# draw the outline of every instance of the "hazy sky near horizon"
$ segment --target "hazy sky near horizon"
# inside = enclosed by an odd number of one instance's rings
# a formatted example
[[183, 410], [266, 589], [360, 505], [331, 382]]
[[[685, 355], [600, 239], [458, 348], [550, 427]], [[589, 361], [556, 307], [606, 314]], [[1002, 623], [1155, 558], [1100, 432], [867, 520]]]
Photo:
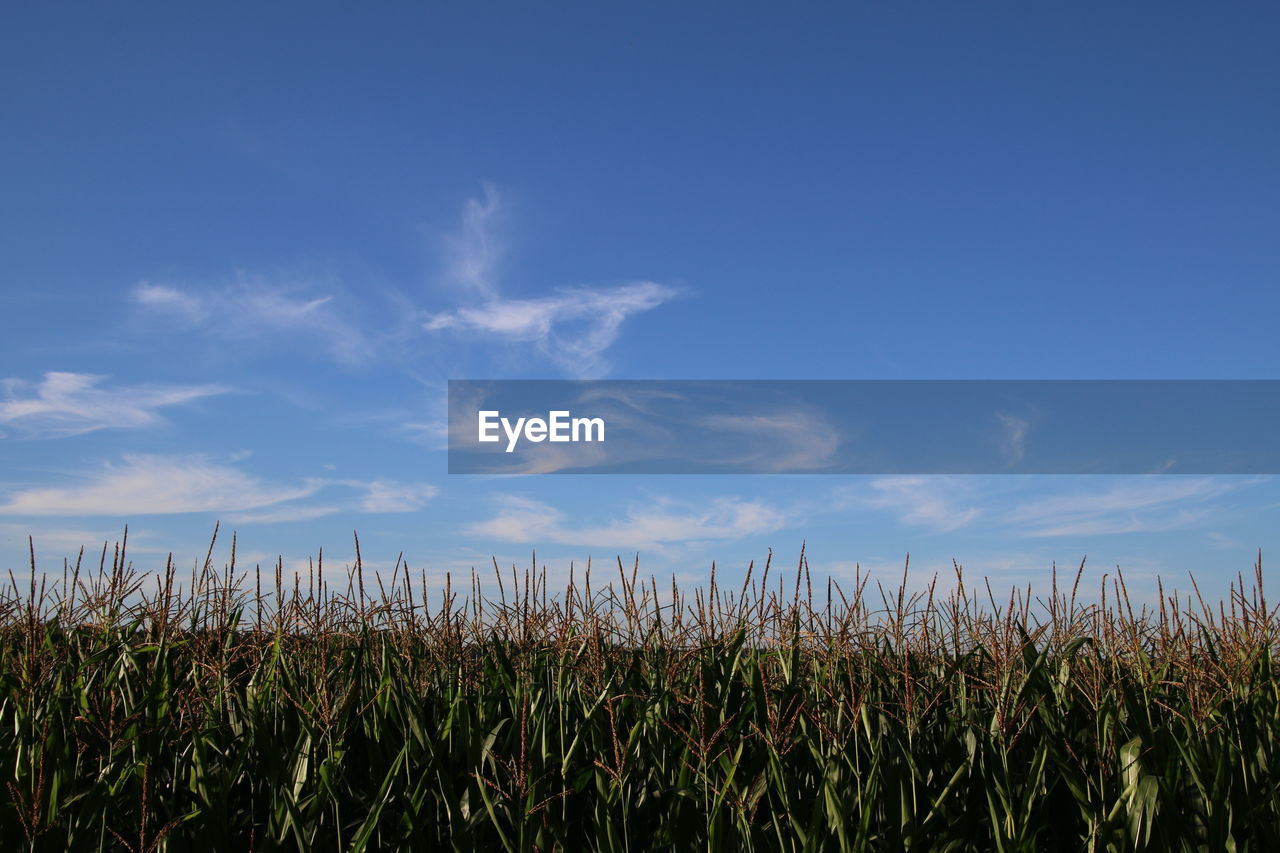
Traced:
[[388, 7], [229, 3], [201, 9], [163, 4], [7, 7], [0, 22], [0, 569], [25, 569], [28, 533], [46, 570], [128, 527], [137, 565], [201, 558], [214, 522], [237, 532], [240, 561], [301, 563], [321, 548], [342, 566], [358, 529], [367, 562], [389, 566], [399, 554], [432, 573], [516, 562], [626, 561], [697, 582], [715, 560], [730, 573], [773, 550], [790, 565], [804, 540], [815, 572], [900, 571], [906, 553], [923, 576], [959, 563], [1004, 582], [1042, 580], [1050, 564], [1121, 567], [1141, 584], [1160, 574], [1224, 582], [1279, 545], [1280, 483], [1265, 477], [448, 476], [443, 449], [445, 382], [451, 378], [869, 379], [1277, 379], [1280, 248], [1280, 14], [1274, 5], [815, 4], [410, 4]]

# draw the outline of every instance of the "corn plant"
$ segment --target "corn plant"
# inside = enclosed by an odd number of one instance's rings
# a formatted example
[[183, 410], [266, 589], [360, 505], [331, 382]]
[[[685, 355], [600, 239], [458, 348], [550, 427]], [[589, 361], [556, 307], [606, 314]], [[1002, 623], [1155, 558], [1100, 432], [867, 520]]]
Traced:
[[1006, 599], [967, 585], [961, 568], [946, 592], [891, 590], [811, 578], [804, 558], [784, 576], [768, 559], [727, 590], [713, 568], [709, 587], [688, 591], [641, 574], [639, 564], [570, 571], [568, 584], [553, 594], [539, 564], [433, 588], [401, 559], [390, 574], [366, 578], [362, 560], [337, 572], [317, 561], [306, 573], [205, 563], [181, 574], [171, 559], [156, 572], [137, 571], [126, 555], [127, 541], [86, 570], [83, 556], [56, 576], [32, 574], [0, 596], [0, 835], [6, 849], [51, 850], [658, 850], [1275, 850], [1280, 842], [1280, 680], [1275, 659], [1278, 620], [1263, 596], [1261, 558], [1248, 589], [1241, 577], [1221, 604], [1160, 592], [1157, 606], [1134, 610], [1120, 574], [1086, 602], [1075, 579], [1060, 589], [1055, 571], [1045, 598], [1017, 589]]

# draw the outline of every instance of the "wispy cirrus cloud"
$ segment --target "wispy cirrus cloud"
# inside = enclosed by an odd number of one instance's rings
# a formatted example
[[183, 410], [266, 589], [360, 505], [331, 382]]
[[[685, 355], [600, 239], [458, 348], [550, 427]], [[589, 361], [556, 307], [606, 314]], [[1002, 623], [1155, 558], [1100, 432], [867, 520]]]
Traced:
[[[252, 474], [230, 461], [220, 461], [201, 454], [170, 455], [150, 454], [125, 454], [119, 462], [107, 463], [70, 485], [54, 487], [30, 487], [10, 490], [0, 504], [0, 515], [23, 516], [107, 516], [124, 517], [197, 513], [225, 513], [228, 522], [245, 524], [306, 521], [342, 512], [365, 513], [399, 513], [417, 511], [440, 492], [430, 484], [400, 482], [386, 479], [344, 480], [309, 477], [295, 483], [278, 483]], [[323, 490], [329, 499], [319, 503], [296, 503], [316, 496]], [[334, 501], [333, 491], [346, 491], [348, 496]]]
[[264, 524], [308, 521], [341, 513], [405, 513], [418, 511], [439, 494], [439, 488], [427, 484], [403, 483], [386, 480], [367, 481], [323, 481], [322, 487], [338, 486], [352, 488], [364, 493], [356, 499], [339, 504], [329, 503], [317, 505], [301, 504], [280, 506], [228, 515], [226, 521], [237, 524]]
[[367, 513], [402, 513], [416, 511], [440, 493], [437, 487], [427, 484], [402, 483], [388, 480], [375, 480], [370, 482], [354, 484], [364, 489], [365, 493], [358, 503], [359, 511]]
[[275, 524], [310, 521], [342, 512], [341, 506], [327, 505], [285, 505], [261, 510], [233, 513], [227, 516], [225, 520], [233, 524]]
[[0, 423], [33, 438], [56, 438], [73, 436], [109, 428], [141, 428], [164, 422], [159, 410], [211, 396], [228, 393], [231, 389], [222, 385], [105, 385], [108, 376], [69, 372], [47, 372], [40, 381], [34, 383], [12, 378], [0, 381], [4, 396], [0, 403]]
[[482, 188], [482, 196], [465, 201], [461, 221], [456, 231], [442, 236], [440, 242], [445, 259], [445, 281], [466, 295], [483, 299], [498, 299], [496, 283], [498, 266], [504, 253], [502, 245], [493, 235], [502, 210], [496, 187], [486, 182]]
[[1027, 419], [997, 411], [996, 417], [1000, 424], [1002, 437], [1001, 444], [1001, 451], [1008, 463], [1015, 464], [1025, 458], [1027, 438], [1031, 430], [1031, 423]]
[[275, 484], [251, 475], [233, 466], [215, 461], [199, 454], [178, 456], [151, 454], [126, 454], [119, 463], [108, 463], [73, 485], [58, 487], [34, 487], [11, 492], [0, 505], [0, 514], [26, 516], [126, 516], [247, 510], [274, 505], [313, 495], [323, 485], [318, 479], [294, 485]]
[[752, 415], [716, 415], [705, 418], [703, 422], [709, 429], [736, 434], [735, 444], [741, 444], [746, 452], [731, 463], [758, 465], [765, 470], [794, 472], [820, 469], [830, 464], [840, 446], [841, 437], [837, 428], [818, 412], [789, 411]]
[[379, 358], [381, 336], [374, 334], [353, 318], [354, 302], [335, 285], [291, 280], [281, 281], [268, 276], [237, 273], [229, 282], [215, 285], [195, 286], [165, 282], [143, 281], [135, 285], [131, 292], [132, 301], [144, 313], [166, 323], [168, 328], [191, 329], [216, 339], [260, 342], [271, 341], [283, 336], [314, 346], [342, 365], [360, 365], [369, 363]]
[[[84, 547], [87, 557], [107, 543], [119, 543], [123, 540], [124, 527], [68, 526], [55, 521], [33, 525], [29, 523], [0, 523], [0, 540], [9, 539], [21, 541], [25, 545], [30, 537], [31, 548], [35, 553], [37, 569], [47, 569], [60, 564], [62, 557], [74, 557], [80, 549]], [[132, 527], [128, 531], [128, 553], [164, 554], [166, 550], [158, 543], [155, 531]]]
[[659, 501], [629, 509], [624, 517], [599, 524], [573, 524], [565, 513], [548, 504], [508, 494], [500, 499], [501, 509], [494, 518], [472, 525], [468, 531], [474, 535], [529, 545], [555, 544], [630, 550], [647, 549], [661, 550], [665, 546], [694, 544], [703, 542], [736, 540], [752, 534], [773, 532], [791, 521], [786, 512], [763, 502], [728, 498], [713, 499], [706, 507], [696, 508], [669, 501]]
[[446, 265], [446, 280], [459, 295], [459, 306], [426, 315], [421, 327], [429, 333], [451, 333], [462, 339], [479, 337], [487, 341], [532, 346], [545, 358], [573, 376], [594, 377], [605, 374], [610, 366], [603, 356], [619, 337], [621, 326], [628, 318], [655, 308], [681, 294], [678, 289], [651, 281], [637, 281], [614, 286], [560, 287], [545, 295], [519, 298], [503, 295], [497, 281], [497, 265], [502, 253], [501, 242], [494, 233], [495, 220], [504, 210], [499, 196], [491, 186], [486, 186], [483, 198], [468, 201], [458, 233], [445, 239], [449, 254]]
[[429, 332], [449, 330], [461, 333], [473, 333], [509, 342], [534, 344], [541, 354], [573, 375], [592, 376], [605, 372], [608, 366], [603, 358], [604, 352], [616, 342], [623, 322], [631, 316], [653, 309], [678, 295], [675, 289], [653, 282], [644, 281], [614, 287], [561, 289], [548, 296], [526, 299], [491, 299], [476, 305], [462, 307], [430, 316], [422, 326]]
[[949, 532], [969, 525], [982, 515], [983, 511], [964, 487], [952, 478], [933, 476], [894, 476], [874, 479], [871, 483], [871, 494], [861, 500], [868, 507], [887, 510], [895, 514], [900, 522], [908, 525], [925, 527], [937, 532]]
[[1213, 501], [1256, 480], [1224, 477], [1176, 478], [1165, 475], [1151, 475], [1124, 482], [1085, 489], [1069, 494], [1039, 498], [1018, 505], [1007, 514], [1008, 523], [1024, 528], [1029, 537], [1054, 537], [1164, 531], [1185, 527], [1210, 515], [1213, 510]]
[[[1053, 538], [1155, 532], [1185, 528], [1221, 514], [1220, 499], [1263, 478], [1219, 477], [1176, 477], [1168, 475], [1146, 475], [1115, 478], [1073, 477], [1010, 481], [995, 477], [933, 475], [874, 478], [868, 488], [841, 488], [836, 491], [836, 505], [843, 510], [869, 508], [889, 511], [904, 525], [923, 528], [934, 533], [945, 533], [978, 525], [1014, 538]], [[1024, 497], [1028, 485], [1035, 485], [1034, 497]]]
[[144, 316], [162, 322], [167, 329], [192, 330], [212, 338], [255, 343], [289, 340], [306, 343], [346, 367], [407, 360], [418, 344], [447, 334], [451, 344], [481, 343], [530, 348], [539, 356], [574, 377], [596, 377], [610, 370], [605, 354], [617, 341], [626, 320], [676, 298], [682, 290], [645, 279], [616, 285], [560, 287], [539, 295], [511, 296], [499, 286], [499, 265], [505, 251], [497, 230], [505, 208], [496, 190], [487, 184], [481, 197], [466, 201], [457, 231], [441, 238], [444, 271], [442, 292], [453, 307], [429, 308], [424, 295], [401, 288], [379, 288], [379, 305], [358, 297], [332, 277], [270, 276], [237, 271], [229, 281], [207, 284], [187, 284], [168, 281], [139, 281], [130, 292], [131, 301]]

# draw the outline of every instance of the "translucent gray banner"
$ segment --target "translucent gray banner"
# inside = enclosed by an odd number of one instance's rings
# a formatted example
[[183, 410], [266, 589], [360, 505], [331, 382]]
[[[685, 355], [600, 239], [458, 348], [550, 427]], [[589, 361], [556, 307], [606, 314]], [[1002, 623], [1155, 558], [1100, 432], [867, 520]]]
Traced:
[[1280, 444], [1275, 435], [1280, 413], [1280, 380], [943, 381], [745, 380], [496, 381], [450, 380], [448, 472], [457, 474], [624, 473], [669, 474], [735, 473], [952, 474], [1267, 474], [1280, 473]]

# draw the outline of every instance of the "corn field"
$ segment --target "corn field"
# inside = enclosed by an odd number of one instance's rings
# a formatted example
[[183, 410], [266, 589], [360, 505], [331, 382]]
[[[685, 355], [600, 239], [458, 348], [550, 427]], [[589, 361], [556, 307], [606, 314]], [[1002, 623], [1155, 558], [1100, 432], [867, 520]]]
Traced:
[[768, 560], [728, 587], [713, 572], [709, 587], [688, 592], [627, 565], [573, 568], [565, 586], [549, 591], [545, 568], [498, 569], [435, 587], [401, 560], [389, 574], [367, 573], [360, 560], [337, 572], [317, 562], [309, 572], [230, 565], [139, 572], [120, 547], [49, 573], [13, 582], [0, 599], [0, 760], [4, 761], [0, 833], [4, 849], [55, 850], [824, 850], [1276, 850], [1280, 844], [1280, 680], [1276, 664], [1277, 619], [1262, 595], [1262, 563], [1220, 603], [1160, 592], [1158, 605], [1135, 609], [1118, 574], [1085, 596], [1080, 574], [1048, 577], [1044, 596], [967, 585], [963, 572], [921, 592], [810, 577], [805, 559], [783, 573]]

